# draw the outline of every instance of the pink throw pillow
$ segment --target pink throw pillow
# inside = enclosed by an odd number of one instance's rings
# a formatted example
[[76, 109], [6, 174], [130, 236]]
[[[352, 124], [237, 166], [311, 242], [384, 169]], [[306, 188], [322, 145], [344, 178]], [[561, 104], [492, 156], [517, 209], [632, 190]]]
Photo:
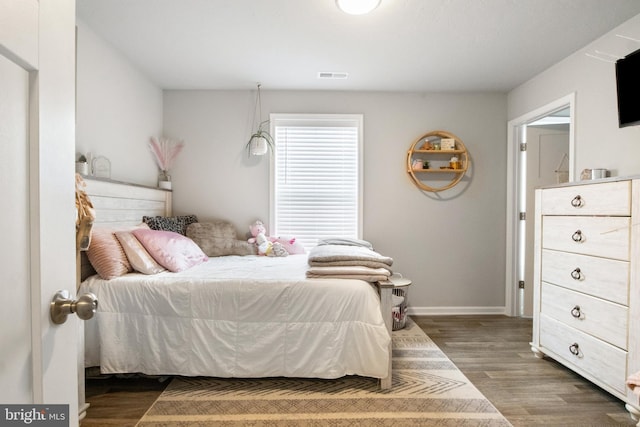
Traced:
[[91, 238], [90, 245], [87, 251], [87, 256], [91, 264], [98, 274], [102, 279], [109, 280], [123, 275], [132, 271], [132, 268], [128, 260], [124, 251], [116, 237], [113, 229], [94, 227], [91, 233]]
[[183, 271], [208, 260], [208, 258], [196, 244], [190, 239], [178, 233], [167, 231], [138, 229], [131, 231], [134, 235], [142, 244], [151, 256], [161, 265], [170, 271], [175, 272]]

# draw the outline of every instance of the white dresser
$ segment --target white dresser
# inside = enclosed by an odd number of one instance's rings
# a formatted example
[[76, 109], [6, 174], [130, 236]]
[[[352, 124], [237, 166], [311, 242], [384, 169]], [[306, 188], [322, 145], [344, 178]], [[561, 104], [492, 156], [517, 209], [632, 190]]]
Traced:
[[551, 357], [622, 400], [635, 420], [640, 414], [640, 401], [624, 384], [628, 375], [640, 371], [640, 178], [632, 179], [614, 178], [536, 189], [534, 276], [534, 316], [532, 349], [537, 356]]

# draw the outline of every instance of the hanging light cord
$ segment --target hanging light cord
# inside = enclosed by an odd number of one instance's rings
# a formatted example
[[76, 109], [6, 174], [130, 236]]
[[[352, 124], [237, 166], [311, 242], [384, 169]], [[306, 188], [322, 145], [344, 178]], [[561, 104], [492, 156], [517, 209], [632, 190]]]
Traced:
[[257, 85], [257, 93], [253, 116], [253, 123], [255, 124], [256, 111], [258, 111], [259, 122], [258, 123], [258, 130], [260, 129], [262, 122], [262, 116], [261, 95], [261, 85], [259, 82]]

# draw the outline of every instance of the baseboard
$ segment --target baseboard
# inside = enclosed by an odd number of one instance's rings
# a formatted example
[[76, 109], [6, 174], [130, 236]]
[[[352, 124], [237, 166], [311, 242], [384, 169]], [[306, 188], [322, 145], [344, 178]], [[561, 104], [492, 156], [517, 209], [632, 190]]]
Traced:
[[79, 420], [83, 420], [86, 416], [87, 411], [90, 405], [89, 403], [84, 403], [79, 406], [79, 414], [78, 418]]
[[427, 316], [448, 315], [508, 315], [505, 307], [469, 307], [465, 306], [459, 307], [415, 307], [411, 306], [407, 308], [407, 313], [409, 316], [414, 315], [418, 316], [423, 315]]

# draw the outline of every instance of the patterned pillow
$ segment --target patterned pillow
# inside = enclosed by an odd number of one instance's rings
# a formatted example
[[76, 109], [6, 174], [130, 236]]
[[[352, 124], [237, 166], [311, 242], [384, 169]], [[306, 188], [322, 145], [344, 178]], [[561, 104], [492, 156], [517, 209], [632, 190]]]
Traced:
[[149, 216], [143, 216], [143, 222], [147, 224], [152, 230], [170, 231], [185, 235], [186, 235], [186, 229], [190, 224], [199, 222], [196, 215], [185, 215], [183, 216], [168, 217], [158, 216], [153, 217]]

